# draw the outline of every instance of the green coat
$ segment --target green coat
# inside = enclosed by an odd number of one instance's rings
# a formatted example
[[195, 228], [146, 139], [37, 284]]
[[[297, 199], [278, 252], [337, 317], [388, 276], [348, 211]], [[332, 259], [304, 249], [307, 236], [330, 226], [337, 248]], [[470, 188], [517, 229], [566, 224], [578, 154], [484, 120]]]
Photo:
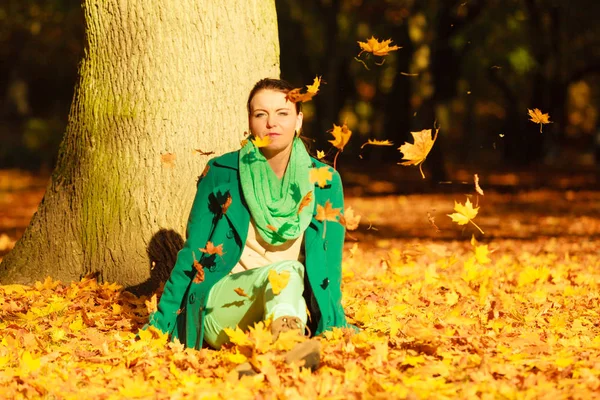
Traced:
[[[164, 332], [170, 333], [172, 339], [176, 337], [188, 347], [201, 348], [204, 334], [203, 323], [209, 291], [214, 284], [229, 273], [239, 260], [246, 241], [250, 222], [250, 214], [243, 197], [239, 179], [239, 150], [220, 156], [209, 161], [205, 175], [200, 180], [188, 222], [186, 243], [178, 255], [176, 264], [166, 284], [156, 312], [151, 315], [149, 323]], [[305, 232], [304, 242], [306, 275], [305, 298], [310, 311], [312, 321], [309, 325], [315, 335], [332, 327], [348, 327], [341, 303], [341, 268], [345, 228], [338, 222], [329, 221], [325, 230], [324, 223], [315, 219], [317, 203], [323, 207], [328, 199], [334, 208], [344, 209], [343, 189], [339, 174], [333, 169], [333, 180], [322, 188], [315, 184], [315, 207], [312, 220]], [[209, 240], [215, 245], [223, 244], [224, 256], [210, 255], [200, 252], [199, 248], [204, 248]], [[201, 283], [192, 282], [197, 273], [193, 265], [194, 259], [204, 265], [205, 277]], [[221, 210], [221, 206], [230, 195], [233, 200], [224, 214]], [[327, 166], [316, 159], [312, 159], [314, 167]]]

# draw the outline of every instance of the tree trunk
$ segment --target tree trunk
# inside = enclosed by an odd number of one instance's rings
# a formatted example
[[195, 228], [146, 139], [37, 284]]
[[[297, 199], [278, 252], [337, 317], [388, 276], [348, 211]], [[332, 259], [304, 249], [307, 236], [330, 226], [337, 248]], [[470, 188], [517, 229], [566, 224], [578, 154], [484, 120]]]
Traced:
[[181, 0], [173, 3], [156, 0], [85, 0], [83, 4], [86, 22], [86, 49], [64, 139], [61, 145], [58, 162], [45, 196], [24, 235], [0, 266], [0, 282], [29, 284], [48, 276], [65, 281], [77, 280], [84, 275], [95, 272], [101, 280], [136, 286], [139, 291], [147, 291], [167, 275], [174, 262], [175, 253], [182, 245], [186, 221], [196, 189], [196, 181], [210, 156], [202, 155], [198, 150], [220, 154], [237, 149], [247, 127], [246, 101], [249, 90], [259, 78], [279, 76], [279, 49], [275, 6], [272, 0], [203, 1]]

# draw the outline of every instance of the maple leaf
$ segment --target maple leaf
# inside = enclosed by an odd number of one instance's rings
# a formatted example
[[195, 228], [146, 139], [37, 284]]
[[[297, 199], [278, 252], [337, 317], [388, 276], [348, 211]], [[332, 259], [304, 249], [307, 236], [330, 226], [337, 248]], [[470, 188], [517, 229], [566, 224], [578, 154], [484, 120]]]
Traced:
[[268, 136], [264, 136], [263, 138], [255, 137], [252, 139], [251, 139], [256, 148], [260, 148], [268, 146], [271, 142], [271, 138]]
[[321, 160], [321, 159], [325, 157], [325, 155], [324, 151], [318, 150], [317, 151], [317, 159]]
[[287, 93], [286, 98], [290, 101], [295, 103], [298, 102], [306, 102], [311, 100], [318, 92], [321, 81], [321, 77], [315, 77], [312, 85], [306, 85], [307, 90], [303, 92], [303, 88], [296, 88], [292, 90]]
[[205, 178], [208, 173], [210, 169], [210, 166], [211, 165], [207, 164], [204, 169], [201, 175], [200, 174], [200, 178]]
[[309, 174], [309, 178], [311, 183], [317, 183], [319, 187], [323, 188], [327, 183], [327, 181], [332, 180], [332, 172], [328, 166], [317, 168], [311, 168]]
[[368, 141], [361, 146], [361, 149], [368, 145], [383, 146], [392, 146], [393, 144], [394, 143], [388, 140], [382, 140], [368, 139]]
[[240, 146], [241, 148], [245, 147], [248, 143], [249, 140], [248, 139], [244, 139], [240, 141]]
[[391, 39], [380, 41], [373, 36], [365, 42], [357, 41], [361, 49], [362, 49], [358, 56], [364, 52], [369, 52], [376, 56], [385, 56], [389, 54], [389, 52], [397, 50], [401, 48], [401, 47], [395, 45], [391, 46], [390, 45], [392, 41]]
[[230, 194], [228, 194], [228, 196], [225, 201], [221, 206], [222, 214], [226, 214], [226, 213], [232, 202], [232, 198]]
[[311, 191], [309, 191], [303, 198], [299, 204], [299, 205], [297, 213], [300, 214], [300, 213], [304, 207], [308, 206], [311, 202], [313, 197], [313, 192]]
[[338, 126], [334, 124], [332, 129], [328, 131], [334, 136], [334, 139], [328, 141], [335, 147], [339, 149], [339, 151], [343, 151], [344, 147], [348, 142], [352, 134], [352, 131], [348, 129], [348, 128], [345, 122], [342, 126]]
[[280, 273], [272, 269], [269, 271], [268, 278], [269, 282], [270, 282], [273, 294], [277, 295], [288, 285], [290, 277], [290, 271], [283, 271]]
[[196, 274], [193, 280], [193, 283], [201, 283], [204, 281], [205, 277], [205, 273], [204, 268], [202, 264], [196, 260], [195, 255], [193, 252], [193, 258], [194, 256], [193, 262], [193, 266], [196, 271]]
[[318, 204], [317, 207], [317, 213], [315, 218], [320, 221], [332, 221], [337, 222], [337, 219], [340, 215], [340, 208], [333, 208], [331, 202], [327, 200], [324, 207]]
[[534, 108], [533, 110], [529, 109], [528, 108], [528, 113], [530, 117], [530, 121], [540, 124], [540, 133], [542, 133], [542, 130], [543, 124], [548, 124], [552, 122], [549, 119], [549, 114], [544, 114], [540, 109]]
[[213, 151], [205, 152], [200, 149], [194, 149], [195, 152], [199, 153], [199, 154], [204, 156], [209, 155], [215, 154], [215, 152]]
[[250, 298], [250, 297], [243, 289], [238, 287], [239, 288], [235, 288], [234, 291], [235, 293], [242, 297]]
[[156, 311], [157, 311], [157, 298], [156, 294], [157, 293], [153, 294], [149, 301], [145, 301], [145, 304], [147, 308], [149, 314], [151, 314]]
[[439, 130], [437, 128], [432, 140], [431, 135], [432, 129], [427, 129], [417, 132], [411, 132], [414, 139], [414, 145], [406, 142], [398, 148], [403, 155], [403, 159], [409, 160], [399, 164], [404, 165], [420, 165], [420, 170], [423, 180], [425, 176], [422, 170], [422, 165], [433, 146], [437, 138]]
[[347, 228], [346, 229], [351, 231], [357, 229], [359, 225], [361, 217], [360, 215], [355, 215], [353, 210], [351, 206], [347, 207], [342, 215], [340, 215], [340, 223]]
[[199, 250], [204, 253], [206, 253], [210, 255], [216, 254], [222, 257], [224, 253], [223, 250], [223, 244], [216, 246], [210, 241], [208, 241], [205, 248], [200, 248]]
[[473, 209], [473, 205], [467, 197], [466, 203], [464, 205], [455, 201], [454, 209], [456, 212], [448, 215], [451, 219], [459, 225], [465, 225], [471, 222], [482, 234], [484, 233], [478, 225], [472, 221], [477, 215], [479, 207]]
[[277, 232], [278, 230], [278, 228], [277, 228], [272, 225], [268, 224], [266, 227], [270, 230], [274, 232]]
[[479, 179], [478, 174], [474, 174], [474, 180], [475, 188], [476, 192], [483, 196], [485, 194], [479, 185]]

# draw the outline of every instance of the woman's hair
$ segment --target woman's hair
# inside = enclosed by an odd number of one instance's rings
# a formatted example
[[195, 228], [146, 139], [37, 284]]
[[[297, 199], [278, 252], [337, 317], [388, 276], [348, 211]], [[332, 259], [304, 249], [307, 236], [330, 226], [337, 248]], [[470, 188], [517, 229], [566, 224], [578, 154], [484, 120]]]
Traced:
[[[253, 98], [259, 91], [264, 90], [269, 90], [278, 91], [286, 94], [295, 88], [294, 86], [288, 82], [284, 80], [280, 79], [264, 78], [257, 82], [251, 90], [248, 98], [247, 105], [248, 115], [251, 111], [251, 102]], [[295, 106], [297, 113], [301, 113], [301, 102], [296, 102]]]

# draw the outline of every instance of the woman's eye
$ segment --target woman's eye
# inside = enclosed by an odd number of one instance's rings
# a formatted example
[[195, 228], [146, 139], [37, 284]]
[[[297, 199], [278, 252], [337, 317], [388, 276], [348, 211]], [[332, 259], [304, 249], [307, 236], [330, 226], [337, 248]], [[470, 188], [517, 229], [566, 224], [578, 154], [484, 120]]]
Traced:
[[255, 116], [256, 118], [261, 117], [265, 115], [264, 113], [259, 113], [255, 114]]
[[280, 112], [279, 115], [284, 116], [286, 116], [290, 114], [287, 112]]

